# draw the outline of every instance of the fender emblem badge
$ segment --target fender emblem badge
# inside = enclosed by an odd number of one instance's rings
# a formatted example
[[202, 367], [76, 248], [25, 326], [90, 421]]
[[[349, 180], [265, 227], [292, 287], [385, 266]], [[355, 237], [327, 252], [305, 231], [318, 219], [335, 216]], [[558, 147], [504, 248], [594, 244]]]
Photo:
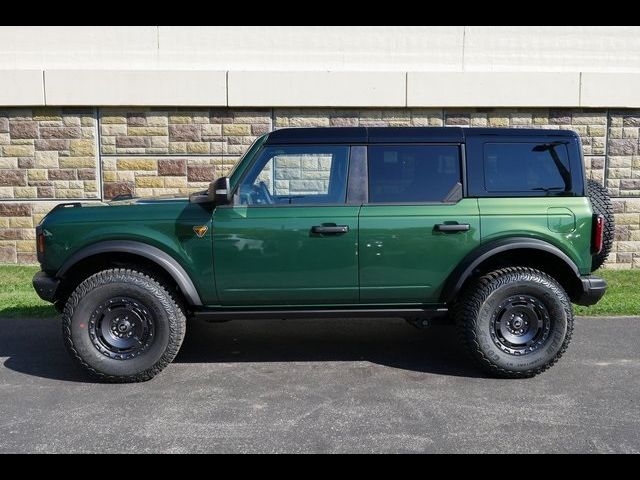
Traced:
[[201, 238], [206, 234], [208, 230], [208, 226], [204, 225], [200, 226], [195, 226], [194, 225], [193, 230], [199, 238]]

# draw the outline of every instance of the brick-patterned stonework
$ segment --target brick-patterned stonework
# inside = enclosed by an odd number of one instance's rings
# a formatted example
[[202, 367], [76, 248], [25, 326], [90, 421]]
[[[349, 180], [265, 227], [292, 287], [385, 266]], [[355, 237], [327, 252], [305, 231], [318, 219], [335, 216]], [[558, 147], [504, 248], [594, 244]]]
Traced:
[[443, 126], [443, 109], [332, 109], [328, 110], [304, 109], [275, 109], [274, 114], [276, 128], [293, 127], [338, 127], [361, 126], [377, 127], [394, 126], [400, 127], [405, 126]]
[[59, 202], [0, 202], [0, 264], [7, 263], [18, 263], [23, 264], [36, 263], [35, 227], [45, 214], [53, 208]]
[[308, 195], [327, 194], [329, 189], [329, 181], [333, 156], [329, 154], [318, 155], [306, 154], [300, 155], [280, 155], [275, 157], [266, 164], [256, 181], [265, 182], [271, 192], [277, 196], [290, 195]]
[[612, 252], [608, 257], [606, 266], [609, 268], [624, 269], [629, 268], [640, 268], [640, 198], [618, 198], [613, 200], [614, 213], [616, 224], [616, 241]]
[[131, 194], [136, 196], [145, 197], [169, 194], [187, 194], [194, 191], [206, 189], [212, 180], [229, 172], [239, 157], [172, 157], [149, 157], [145, 156], [133, 157], [122, 156], [103, 158], [103, 171], [104, 199], [110, 199], [119, 195]]
[[[0, 108], [0, 263], [32, 263], [35, 259], [34, 227], [43, 215], [59, 202], [80, 199], [108, 199], [120, 194], [147, 196], [166, 194], [184, 194], [207, 187], [209, 181], [227, 172], [256, 137], [274, 128], [334, 126], [461, 126], [571, 129], [578, 132], [582, 140], [588, 177], [605, 183], [614, 197], [617, 226], [615, 248], [606, 265], [610, 268], [640, 268], [640, 197], [640, 178], [640, 110], [570, 109], [298, 109], [285, 108], [263, 109], [91, 108]], [[320, 189], [320, 182], [326, 174], [319, 163], [316, 171], [302, 158], [283, 175], [291, 177], [274, 179], [280, 192], [311, 192]], [[292, 181], [317, 182], [296, 184]]]
[[628, 110], [624, 111], [611, 111], [609, 125], [608, 159], [607, 186], [612, 196], [640, 196], [640, 110]]
[[222, 154], [241, 155], [256, 137], [271, 130], [271, 110], [244, 110], [208, 109], [196, 110], [140, 109], [132, 110], [100, 109], [101, 150], [102, 154], [139, 154], [150, 155], [167, 154], [218, 155]]
[[524, 128], [566, 129], [576, 131], [581, 137], [584, 155], [605, 155], [606, 143], [607, 110], [564, 110], [542, 109], [474, 109], [470, 110], [445, 110], [445, 126], [495, 127]]
[[8, 109], [0, 110], [0, 199], [86, 199], [99, 197], [96, 175], [98, 165], [96, 143], [96, 122], [94, 109], [49, 109], [44, 110], [32, 109]]

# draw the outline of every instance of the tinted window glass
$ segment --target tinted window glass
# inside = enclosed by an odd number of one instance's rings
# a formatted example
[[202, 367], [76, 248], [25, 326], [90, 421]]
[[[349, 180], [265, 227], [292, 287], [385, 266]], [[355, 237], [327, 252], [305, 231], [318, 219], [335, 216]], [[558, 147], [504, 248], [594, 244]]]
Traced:
[[373, 146], [368, 148], [369, 198], [369, 203], [428, 202], [441, 202], [460, 186], [460, 155], [458, 146], [438, 145], [430, 146]]
[[554, 143], [486, 143], [484, 149], [484, 173], [485, 189], [490, 192], [563, 191], [571, 190], [570, 167], [566, 144]]
[[349, 146], [319, 146], [317, 147], [266, 147], [241, 183], [239, 191], [240, 204], [248, 205], [285, 204], [343, 204], [346, 198]]

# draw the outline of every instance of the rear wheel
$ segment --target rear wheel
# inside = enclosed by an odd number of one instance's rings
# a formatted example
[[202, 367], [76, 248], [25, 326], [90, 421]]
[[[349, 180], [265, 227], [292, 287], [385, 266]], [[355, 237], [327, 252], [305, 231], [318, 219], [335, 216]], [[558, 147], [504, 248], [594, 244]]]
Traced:
[[586, 184], [586, 191], [594, 214], [598, 214], [603, 216], [605, 220], [603, 235], [603, 246], [601, 252], [593, 256], [592, 265], [592, 271], [600, 268], [604, 263], [612, 248], [615, 235], [615, 227], [612, 203], [607, 190], [596, 181], [589, 179]]
[[65, 306], [63, 314], [63, 334], [66, 345], [73, 358], [84, 368], [104, 382], [137, 382], [151, 379], [174, 359], [184, 338], [186, 321], [184, 312], [161, 283], [147, 275], [133, 270], [113, 269], [100, 272], [83, 281], [71, 295]]
[[570, 342], [573, 326], [573, 314], [567, 294], [557, 282], [545, 273], [529, 268], [513, 267], [495, 271], [483, 276], [467, 288], [455, 307], [454, 312], [460, 336], [471, 357], [486, 371], [495, 376], [511, 378], [522, 378], [531, 377], [549, 368], [561, 357]]

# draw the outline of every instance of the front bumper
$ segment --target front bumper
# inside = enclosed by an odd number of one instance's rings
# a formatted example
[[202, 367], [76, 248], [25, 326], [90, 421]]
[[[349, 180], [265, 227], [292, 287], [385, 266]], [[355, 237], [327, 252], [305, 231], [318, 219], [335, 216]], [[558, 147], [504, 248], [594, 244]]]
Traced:
[[56, 295], [60, 284], [60, 279], [54, 277], [42, 271], [35, 274], [32, 281], [34, 289], [40, 298], [49, 302], [54, 303], [56, 299]]
[[584, 306], [590, 306], [595, 304], [602, 298], [605, 293], [607, 288], [607, 284], [605, 280], [599, 277], [590, 275], [580, 277], [582, 285], [582, 292], [574, 303]]

